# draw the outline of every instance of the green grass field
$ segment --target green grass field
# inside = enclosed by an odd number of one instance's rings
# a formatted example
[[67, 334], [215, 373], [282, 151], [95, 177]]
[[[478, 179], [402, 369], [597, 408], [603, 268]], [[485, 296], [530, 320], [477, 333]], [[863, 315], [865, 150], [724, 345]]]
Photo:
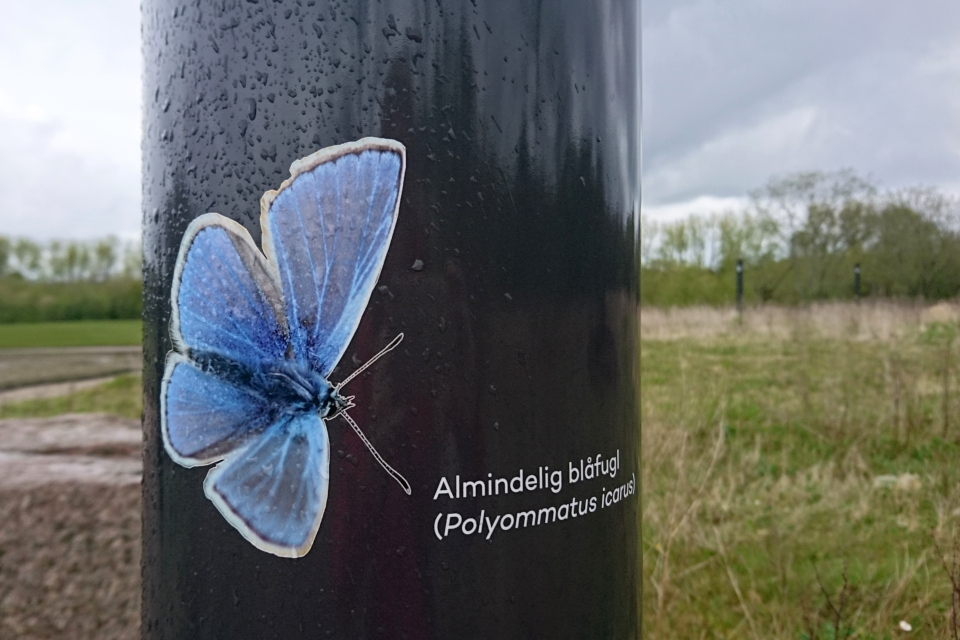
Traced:
[[644, 636], [650, 638], [876, 639], [903, 637], [900, 621], [910, 623], [914, 637], [950, 638], [951, 586], [939, 549], [951, 560], [960, 531], [960, 329], [955, 320], [905, 325], [881, 338], [855, 327], [825, 335], [799, 322], [780, 331], [752, 331], [732, 323], [726, 331], [641, 340]]
[[15, 276], [0, 276], [0, 323], [39, 322], [51, 322], [105, 319], [140, 319], [142, 306], [142, 283], [139, 279], [123, 278], [114, 278], [99, 282], [80, 280], [65, 282], [49, 282], [29, 280]]
[[142, 344], [142, 323], [138, 320], [83, 320], [76, 321], [0, 324], [0, 348], [55, 347], [132, 345]]
[[82, 390], [63, 396], [30, 400], [0, 405], [0, 419], [20, 417], [47, 417], [69, 413], [109, 413], [139, 420], [142, 413], [142, 384], [140, 375], [123, 375], [96, 387]]

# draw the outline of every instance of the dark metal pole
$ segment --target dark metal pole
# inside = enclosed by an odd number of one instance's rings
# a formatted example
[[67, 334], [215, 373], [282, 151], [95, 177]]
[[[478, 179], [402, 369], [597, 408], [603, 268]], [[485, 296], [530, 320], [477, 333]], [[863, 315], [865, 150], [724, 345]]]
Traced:
[[859, 262], [854, 265], [854, 291], [855, 299], [859, 302], [861, 295], [861, 267]]
[[743, 297], [744, 293], [743, 278], [744, 267], [742, 259], [738, 259], [736, 265], [736, 302], [738, 313], [742, 315], [743, 309]]
[[[638, 313], [639, 164], [639, 0], [612, 2], [501, 0], [229, 0], [217, 3], [144, 0], [144, 399], [143, 636], [147, 638], [639, 638], [639, 548]], [[351, 414], [378, 450], [413, 486], [409, 496], [381, 469], [352, 429], [338, 417], [326, 423], [329, 434], [329, 496], [312, 548], [301, 558], [281, 558], [253, 546], [203, 493], [209, 466], [186, 468], [172, 460], [160, 436], [161, 388], [171, 341], [171, 285], [184, 231], [195, 218], [212, 210], [240, 223], [262, 248], [258, 202], [265, 191], [279, 187], [293, 161], [319, 149], [368, 136], [397, 140], [406, 147], [406, 173], [396, 226], [381, 274], [352, 341], [329, 378], [340, 381], [402, 331], [405, 340], [350, 385]], [[238, 310], [217, 322], [249, 322]], [[291, 497], [290, 487], [278, 487], [271, 496]], [[332, 226], [330, 240], [346, 232]]]

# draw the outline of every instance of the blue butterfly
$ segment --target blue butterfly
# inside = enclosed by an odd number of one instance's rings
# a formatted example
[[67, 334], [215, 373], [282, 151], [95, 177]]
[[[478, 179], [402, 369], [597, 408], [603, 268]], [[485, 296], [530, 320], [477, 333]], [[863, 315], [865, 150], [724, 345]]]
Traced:
[[171, 334], [176, 349], [167, 356], [161, 392], [161, 429], [165, 449], [174, 461], [187, 468], [218, 463], [205, 477], [204, 492], [230, 524], [257, 548], [284, 557], [303, 557], [311, 548], [323, 516], [329, 489], [330, 446], [326, 423], [339, 415], [348, 422], [381, 465], [410, 494], [410, 484], [381, 457], [347, 413], [354, 397], [340, 394], [341, 387], [400, 342], [403, 333], [358, 370], [335, 386], [327, 380], [350, 343], [382, 268], [396, 222], [405, 169], [405, 147], [394, 140], [368, 138], [319, 151], [292, 164], [290, 178], [261, 198], [262, 254], [244, 227], [218, 213], [207, 213], [193, 221], [184, 234], [173, 276]]

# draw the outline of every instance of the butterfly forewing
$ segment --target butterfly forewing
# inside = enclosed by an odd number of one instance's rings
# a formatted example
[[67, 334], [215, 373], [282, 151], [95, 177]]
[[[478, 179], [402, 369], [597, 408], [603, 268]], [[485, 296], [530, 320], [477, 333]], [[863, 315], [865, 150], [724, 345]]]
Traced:
[[325, 377], [333, 369], [351, 340], [380, 273], [397, 218], [405, 161], [404, 148], [398, 142], [376, 139], [364, 139], [359, 142], [320, 152], [297, 163], [293, 168], [293, 175], [267, 203], [262, 222], [267, 253], [275, 262], [282, 286], [287, 322], [294, 354]]
[[182, 348], [194, 351], [215, 353], [243, 363], [256, 363], [283, 359], [288, 347], [288, 340], [280, 295], [264, 257], [255, 246], [244, 228], [218, 214], [207, 214], [196, 219], [186, 231], [173, 281], [173, 339]]

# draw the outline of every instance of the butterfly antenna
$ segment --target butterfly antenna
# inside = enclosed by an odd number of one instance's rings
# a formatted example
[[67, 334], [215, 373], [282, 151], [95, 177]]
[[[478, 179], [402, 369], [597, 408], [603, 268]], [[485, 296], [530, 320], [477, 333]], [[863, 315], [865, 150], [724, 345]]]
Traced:
[[[389, 475], [399, 483], [407, 495], [411, 495], [411, 487], [407, 480], [398, 472], [386, 462], [363, 433], [355, 422], [344, 410], [339, 413], [351, 426], [371, 453], [375, 459], [385, 470]], [[400, 338], [403, 338], [401, 333]]]
[[336, 386], [333, 390], [337, 391], [348, 383], [384, 355], [397, 347], [404, 337], [404, 333], [400, 333], [385, 347], [364, 364]]

